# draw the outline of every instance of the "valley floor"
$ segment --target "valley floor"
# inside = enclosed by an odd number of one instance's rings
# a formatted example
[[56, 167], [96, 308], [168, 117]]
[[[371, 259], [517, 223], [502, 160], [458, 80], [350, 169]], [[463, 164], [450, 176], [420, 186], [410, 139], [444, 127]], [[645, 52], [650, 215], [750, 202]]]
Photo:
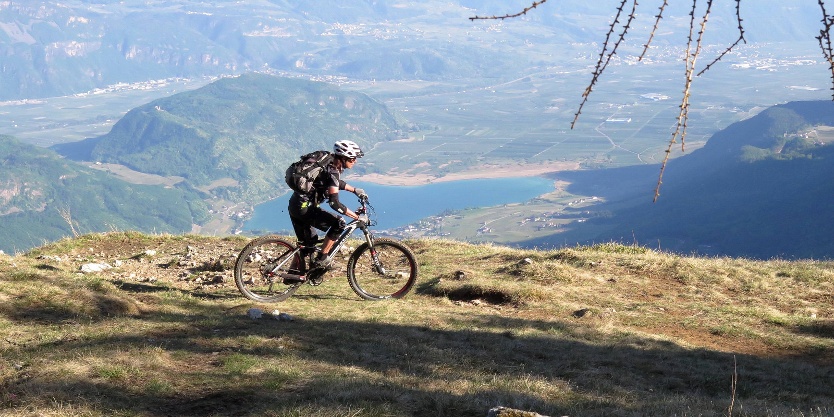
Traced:
[[393, 171], [385, 174], [347, 175], [346, 180], [365, 181], [386, 185], [405, 186], [423, 185], [428, 183], [480, 179], [541, 176], [556, 172], [578, 170], [579, 162], [548, 162], [540, 163], [486, 164], [469, 168], [461, 171], [438, 176], [426, 172], [435, 169], [427, 164], [410, 169], [403, 173]]

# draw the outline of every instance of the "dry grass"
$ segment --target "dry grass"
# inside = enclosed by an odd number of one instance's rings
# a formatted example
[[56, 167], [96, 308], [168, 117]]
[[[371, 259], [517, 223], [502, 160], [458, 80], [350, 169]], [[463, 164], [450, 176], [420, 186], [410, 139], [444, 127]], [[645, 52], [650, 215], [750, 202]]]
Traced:
[[[489, 408], [499, 405], [555, 416], [729, 415], [742, 416], [831, 416], [834, 408], [834, 263], [824, 262], [681, 257], [635, 247], [603, 245], [548, 251], [533, 251], [439, 240], [408, 241], [421, 263], [419, 286], [405, 300], [367, 303], [352, 293], [338, 270], [321, 287], [305, 287], [283, 304], [256, 305], [241, 297], [235, 289], [229, 264], [246, 240], [190, 236], [152, 236], [133, 233], [110, 233], [69, 239], [14, 257], [0, 255], [0, 415], [19, 416], [203, 416], [220, 415], [313, 416], [484, 416]], [[295, 321], [251, 320], [245, 313], [253, 307], [290, 313]], [[81, 263], [119, 261], [119, 266], [97, 274], [78, 274]], [[739, 376], [734, 398], [730, 387], [734, 371]]]

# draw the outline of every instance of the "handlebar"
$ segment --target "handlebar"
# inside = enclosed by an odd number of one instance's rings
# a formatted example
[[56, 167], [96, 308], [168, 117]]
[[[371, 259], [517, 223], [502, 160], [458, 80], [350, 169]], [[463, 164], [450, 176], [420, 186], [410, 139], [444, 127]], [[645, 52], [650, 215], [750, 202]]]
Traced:
[[[361, 215], [369, 216], [371, 211], [373, 211], [373, 206], [371, 206], [369, 202], [369, 198], [365, 195], [358, 198], [360, 205], [354, 212], [358, 215], [363, 216]], [[367, 225], [373, 225], [376, 223], [369, 219]]]

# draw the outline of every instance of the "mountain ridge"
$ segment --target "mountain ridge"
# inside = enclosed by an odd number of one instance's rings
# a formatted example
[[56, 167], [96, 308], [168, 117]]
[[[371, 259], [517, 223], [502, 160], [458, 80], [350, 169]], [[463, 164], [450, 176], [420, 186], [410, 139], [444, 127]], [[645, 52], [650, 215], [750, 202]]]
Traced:
[[[600, 192], [609, 193], [609, 202], [593, 207], [598, 216], [566, 233], [524, 243], [534, 245], [574, 238], [581, 243], [610, 241], [636, 243], [673, 250], [678, 252], [764, 259], [776, 257], [793, 258], [834, 258], [834, 245], [830, 238], [834, 230], [834, 223], [824, 207], [834, 207], [834, 185], [830, 181], [834, 174], [834, 130], [824, 128], [834, 125], [834, 103], [827, 101], [786, 103], [768, 108], [752, 118], [736, 123], [712, 136], [704, 147], [670, 162], [664, 177], [658, 202], [652, 203], [649, 191], [657, 185], [656, 166], [643, 166], [601, 171], [596, 173], [565, 173], [558, 176], [574, 183], [569, 189], [577, 193]], [[600, 184], [628, 183], [644, 192], [623, 194], [621, 190], [601, 191]]]
[[43, 243], [82, 233], [111, 230], [134, 229], [176, 233], [191, 232], [193, 225], [208, 220], [207, 208], [197, 191], [179, 186], [165, 187], [127, 183], [114, 178], [108, 174], [65, 160], [53, 151], [20, 142], [8, 136], [0, 136], [0, 159], [4, 168], [0, 172], [0, 250], [11, 253], [32, 248]]
[[182, 177], [194, 187], [201, 188], [219, 180], [228, 179], [237, 185], [213, 188], [207, 193], [230, 200], [243, 200], [253, 204], [273, 198], [285, 189], [282, 171], [305, 150], [330, 148], [336, 139], [350, 139], [365, 147], [370, 147], [377, 143], [401, 138], [402, 133], [397, 118], [382, 104], [362, 93], [342, 90], [330, 84], [305, 80], [251, 73], [237, 77], [221, 79], [204, 87], [153, 101], [130, 111], [116, 123], [108, 134], [77, 143], [56, 145], [52, 148], [70, 158], [121, 164], [137, 171], [169, 177]]
[[[617, 3], [609, 0], [589, 4], [549, 3], [520, 19], [504, 22], [473, 22], [468, 19], [474, 16], [520, 12], [529, 2], [430, 1], [417, 3], [399, 3], [391, 1], [320, 1], [313, 4], [286, 2], [251, 2], [242, 7], [236, 1], [194, 2], [174, 0], [162, 2], [11, 2], [0, 11], [0, 63], [4, 69], [0, 82], [0, 100], [9, 100], [68, 95], [116, 84], [168, 78], [233, 75], [261, 69], [307, 74], [363, 79], [456, 80], [515, 77], [520, 63], [528, 66], [553, 65], [573, 58], [538, 52], [528, 54], [518, 47], [533, 38], [547, 48], [575, 51], [574, 44], [591, 45], [602, 41]], [[741, 11], [749, 42], [802, 41], [814, 46], [819, 11], [799, 0], [788, 0]], [[739, 36], [733, 6], [717, 4], [710, 22], [707, 40], [727, 47]], [[688, 10], [671, 5], [657, 34], [655, 45], [684, 45], [688, 28]], [[631, 32], [636, 35], [620, 49], [640, 49], [651, 26], [656, 9], [643, 6]], [[772, 25], [772, 15], [781, 16], [780, 25]]]

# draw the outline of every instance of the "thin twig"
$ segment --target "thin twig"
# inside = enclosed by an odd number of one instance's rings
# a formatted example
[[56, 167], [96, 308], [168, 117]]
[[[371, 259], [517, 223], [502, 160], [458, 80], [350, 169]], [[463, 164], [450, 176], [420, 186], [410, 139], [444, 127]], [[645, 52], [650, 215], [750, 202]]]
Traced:
[[78, 237], [79, 235], [75, 228], [75, 223], [72, 219], [71, 211], [69, 207], [64, 207], [56, 209], [60, 215], [69, 226], [72, 233], [74, 237]]
[[614, 19], [605, 38], [600, 56], [593, 73], [591, 81], [582, 95], [583, 99], [579, 106], [571, 125], [571, 129], [573, 129], [594, 87], [602, 74], [616, 53], [617, 49], [623, 41], [636, 15], [636, 9], [638, 4], [637, 0], [633, 0], [632, 9], [621, 32], [619, 34], [610, 51], [607, 52], [611, 36], [614, 32], [618, 23], [620, 23], [620, 17], [623, 13], [627, 0], [622, 0]]
[[734, 357], [734, 365], [733, 374], [731, 380], [731, 400], [730, 404], [728, 408], [728, 417], [732, 417], [734, 404], [736, 396], [737, 384], [738, 375], [737, 374], [737, 362], [735, 354]]
[[693, 0], [692, 8], [690, 14], [690, 31], [688, 36], [688, 40], [685, 59], [686, 63], [686, 75], [685, 86], [681, 103], [675, 131], [673, 133], [665, 152], [666, 154], [661, 164], [659, 175], [655, 190], [654, 203], [659, 197], [663, 176], [671, 154], [672, 148], [677, 141], [678, 136], [680, 138], [682, 151], [685, 151], [685, 141], [687, 130], [689, 105], [689, 101], [691, 94], [691, 88], [696, 61], [702, 49], [703, 37], [713, 1], [709, 0], [707, 2], [706, 10], [701, 20], [700, 28], [695, 43], [694, 51], [692, 50], [693, 36], [695, 25], [695, 14], [697, 7], [698, 0]]
[[[700, 22], [700, 30], [695, 38], [694, 33], [696, 25], [695, 14], [699, 0], [692, 0], [692, 9], [690, 13], [690, 28], [684, 60], [686, 64], [685, 77], [685, 85], [675, 128], [668, 145], [665, 156], [662, 162], [655, 192], [654, 201], [658, 199], [664, 173], [674, 145], [680, 139], [681, 149], [685, 151], [685, 142], [688, 124], [688, 114], [690, 105], [691, 89], [696, 62], [701, 53], [706, 25], [714, 0], [707, 0], [706, 10]], [[619, 46], [623, 41], [636, 15], [638, 0], [632, 0], [632, 9], [625, 24], [612, 44], [612, 37], [616, 31], [628, 0], [622, 0], [603, 42], [597, 63], [589, 83], [582, 95], [582, 100], [571, 124], [571, 129], [574, 128], [591, 93], [616, 53]], [[829, 65], [832, 77], [832, 100], [834, 100], [834, 43], [831, 38], [832, 27], [834, 27], [834, 16], [829, 15], [825, 7], [825, 0], [817, 0], [823, 15], [822, 21], [823, 26], [817, 39], [824, 56]], [[699, 76], [708, 70], [741, 43], [746, 43], [740, 9], [741, 0], [736, 0], [736, 16], [739, 33], [738, 39], [694, 76]], [[655, 23], [638, 60], [642, 60], [649, 49], [669, 1], [664, 0], [657, 13]], [[543, 4], [548, 0], [538, 0], [518, 13], [492, 17], [478, 16], [470, 17], [471, 20], [498, 19], [502, 20], [521, 16]]]
[[539, 1], [534, 1], [532, 5], [523, 9], [522, 11], [514, 14], [510, 14], [499, 16], [473, 16], [468, 19], [472, 21], [477, 20], [501, 20], [505, 19], [518, 17], [526, 14], [530, 11], [536, 8], [540, 5], [546, 2], [548, 0], [541, 0]]
[[740, 10], [740, 6], [741, 0], [736, 0], [736, 15], [738, 24], [739, 34], [739, 38], [716, 58], [702, 70], [697, 74], [697, 77], [701, 75], [711, 68], [714, 64], [721, 60], [724, 56], [740, 43], [743, 42], [746, 44], [746, 40], [744, 37], [744, 32]]
[[834, 16], [828, 14], [823, 0], [818, 0], [823, 15], [822, 19], [823, 27], [820, 31], [820, 35], [816, 38], [819, 42], [820, 47], [826, 60], [828, 61], [830, 70], [832, 74], [832, 100], [834, 100], [834, 48], [832, 48], [831, 31], [834, 24]]
[[665, 9], [668, 5], [668, 0], [664, 0], [663, 4], [660, 6], [658, 14], [656, 16], [656, 20], [652, 30], [641, 54], [638, 58], [638, 61], [642, 61], [650, 46], [656, 31], [662, 18], [663, 13]]

